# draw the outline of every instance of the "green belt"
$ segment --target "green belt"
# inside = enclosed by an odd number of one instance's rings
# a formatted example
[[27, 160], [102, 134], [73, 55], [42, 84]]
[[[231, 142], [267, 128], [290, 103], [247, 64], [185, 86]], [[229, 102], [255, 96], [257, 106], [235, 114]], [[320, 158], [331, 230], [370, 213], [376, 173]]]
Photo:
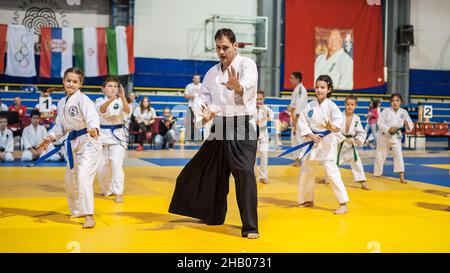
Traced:
[[[337, 156], [337, 165], [339, 168], [340, 162], [340, 155], [344, 142], [344, 141], [340, 144]], [[357, 154], [355, 146], [352, 143], [351, 147], [352, 145], [354, 157], [354, 161], [356, 162], [358, 158], [358, 154]], [[348, 135], [343, 135], [347, 138], [351, 138], [354, 136]]]

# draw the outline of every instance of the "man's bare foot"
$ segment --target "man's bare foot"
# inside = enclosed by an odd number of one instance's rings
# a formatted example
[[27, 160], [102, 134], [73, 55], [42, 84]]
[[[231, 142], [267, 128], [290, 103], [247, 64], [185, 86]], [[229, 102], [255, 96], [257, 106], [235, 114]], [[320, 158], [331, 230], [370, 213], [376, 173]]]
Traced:
[[307, 201], [298, 205], [300, 207], [312, 207], [314, 206], [314, 202], [312, 201]]
[[333, 212], [335, 213], [333, 214], [338, 214], [338, 215], [347, 213], [348, 212], [348, 208], [346, 204], [341, 204], [339, 208]]
[[362, 181], [361, 184], [361, 188], [364, 190], [370, 190], [370, 188], [368, 187], [366, 182], [364, 181]]
[[95, 226], [95, 222], [94, 217], [93, 215], [87, 215], [85, 219], [85, 223], [83, 225], [83, 229], [93, 228]]
[[248, 239], [258, 239], [260, 237], [259, 233], [248, 233], [247, 236]]
[[123, 203], [123, 195], [116, 195], [115, 198], [115, 202], [118, 203]]

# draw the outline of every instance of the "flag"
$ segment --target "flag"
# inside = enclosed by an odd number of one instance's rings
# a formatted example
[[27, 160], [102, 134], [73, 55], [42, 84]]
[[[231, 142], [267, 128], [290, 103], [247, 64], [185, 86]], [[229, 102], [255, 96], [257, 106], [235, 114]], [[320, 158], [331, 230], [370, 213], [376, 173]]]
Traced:
[[7, 50], [6, 75], [22, 77], [29, 77], [36, 76], [36, 72], [34, 50], [34, 35], [33, 31], [28, 31], [25, 26], [19, 25], [8, 25], [7, 36], [7, 43], [8, 41]]
[[75, 65], [83, 70], [86, 77], [94, 77], [107, 75], [107, 63], [106, 40], [105, 28], [85, 27], [87, 28], [75, 28], [74, 31]]
[[73, 66], [73, 47], [74, 37], [73, 28], [53, 28], [41, 27], [41, 42], [40, 65], [39, 76], [47, 78], [62, 78], [66, 69]]
[[114, 75], [126, 75], [134, 73], [134, 61], [133, 38], [133, 26], [131, 25], [126, 27], [122, 26], [117, 26], [114, 28], [107, 28], [107, 36], [108, 58], [108, 62], [109, 74]]
[[0, 74], [4, 74], [4, 57], [6, 41], [7, 29], [7, 25], [5, 24], [0, 24]]

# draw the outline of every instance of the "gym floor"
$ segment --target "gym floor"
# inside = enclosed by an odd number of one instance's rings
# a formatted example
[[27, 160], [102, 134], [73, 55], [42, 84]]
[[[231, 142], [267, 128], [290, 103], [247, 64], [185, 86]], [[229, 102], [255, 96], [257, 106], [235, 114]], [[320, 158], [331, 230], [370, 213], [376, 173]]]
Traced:
[[[178, 173], [195, 152], [195, 147], [179, 146], [173, 151], [149, 150], [140, 153], [130, 150], [124, 166], [126, 177], [124, 203], [116, 204], [112, 198], [103, 197], [95, 181], [95, 212], [97, 226], [88, 231], [81, 228], [82, 219], [70, 219], [63, 183], [64, 163], [47, 163], [42, 166], [27, 168], [20, 162], [0, 163], [0, 252], [450, 252], [450, 197], [444, 197], [450, 190], [450, 152], [446, 150], [426, 151], [404, 151], [407, 184], [398, 183], [398, 176], [392, 173], [392, 157], [387, 160], [384, 177], [376, 179], [371, 175], [374, 154], [373, 150], [361, 152], [371, 191], [362, 190], [352, 179], [351, 172], [346, 165], [341, 170], [350, 198], [349, 213], [345, 215], [334, 215], [333, 211], [338, 205], [329, 184], [316, 183], [315, 208], [297, 208], [297, 197], [299, 168], [291, 165], [292, 160], [275, 158], [279, 151], [270, 152], [269, 167], [270, 184], [258, 184], [260, 240], [250, 240], [240, 237], [241, 224], [234, 191], [234, 181], [230, 180], [229, 208], [225, 224], [221, 226], [206, 226], [193, 219], [170, 214], [167, 211]], [[318, 170], [317, 183], [323, 176], [323, 171]]]

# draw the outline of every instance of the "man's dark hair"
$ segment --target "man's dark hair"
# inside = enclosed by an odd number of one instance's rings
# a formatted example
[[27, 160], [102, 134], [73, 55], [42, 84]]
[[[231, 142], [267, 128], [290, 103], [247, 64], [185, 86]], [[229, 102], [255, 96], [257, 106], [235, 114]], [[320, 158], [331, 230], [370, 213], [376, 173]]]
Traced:
[[299, 82], [302, 82], [302, 73], [298, 71], [294, 71], [296, 72], [292, 72], [291, 75], [293, 75], [297, 80], [298, 78]]
[[230, 29], [226, 28], [222, 28], [217, 31], [215, 35], [215, 40], [219, 39], [223, 37], [229, 38], [228, 39], [229, 41], [234, 44], [236, 41], [236, 37], [234, 32]]

